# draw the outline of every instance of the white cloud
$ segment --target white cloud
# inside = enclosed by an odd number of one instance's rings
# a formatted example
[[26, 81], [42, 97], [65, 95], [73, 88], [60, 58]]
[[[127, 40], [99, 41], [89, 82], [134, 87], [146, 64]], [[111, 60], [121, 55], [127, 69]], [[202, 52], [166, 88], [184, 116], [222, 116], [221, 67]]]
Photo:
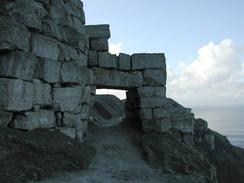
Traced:
[[119, 42], [120, 43], [117, 43], [113, 44], [115, 43], [109, 44], [109, 52], [112, 54], [120, 55], [118, 54], [122, 52], [122, 49], [123, 43]]
[[235, 97], [236, 102], [244, 102], [244, 61], [243, 57], [244, 53], [243, 48], [235, 46], [233, 42], [228, 39], [226, 39], [218, 44], [212, 42], [202, 47], [198, 51], [198, 58], [189, 64], [183, 63], [178, 63], [181, 71], [178, 75], [174, 73], [170, 67], [168, 69], [168, 96], [176, 99], [184, 103], [189, 105], [202, 104], [208, 104], [227, 103], [234, 102], [234, 98], [232, 102], [231, 99]]

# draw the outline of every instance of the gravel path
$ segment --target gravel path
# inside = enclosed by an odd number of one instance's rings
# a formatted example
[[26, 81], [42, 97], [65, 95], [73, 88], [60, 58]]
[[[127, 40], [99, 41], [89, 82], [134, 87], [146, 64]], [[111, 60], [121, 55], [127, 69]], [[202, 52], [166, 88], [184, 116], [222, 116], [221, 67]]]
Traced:
[[92, 163], [87, 170], [75, 173], [68, 173], [53, 179], [46, 181], [42, 181], [42, 183], [161, 183], [168, 182], [165, 178], [160, 172], [153, 169], [144, 161], [142, 157], [142, 153], [136, 142], [136, 140], [139, 135], [137, 132], [132, 129], [124, 128], [117, 126], [112, 127], [91, 127], [87, 140], [87, 142], [93, 145], [97, 150], [97, 154], [95, 158]]

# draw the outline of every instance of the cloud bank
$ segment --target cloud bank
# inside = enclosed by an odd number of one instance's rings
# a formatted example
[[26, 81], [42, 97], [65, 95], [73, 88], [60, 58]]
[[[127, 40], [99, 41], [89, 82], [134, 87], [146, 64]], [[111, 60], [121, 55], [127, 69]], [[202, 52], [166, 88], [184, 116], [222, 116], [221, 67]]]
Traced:
[[175, 99], [184, 104], [191, 105], [212, 105], [235, 104], [244, 104], [244, 49], [235, 45], [230, 39], [226, 39], [217, 44], [211, 42], [206, 45], [202, 47], [198, 50], [198, 56], [192, 63], [188, 64], [183, 62], [179, 63], [180, 73], [176, 74], [172, 68], [170, 67], [167, 68], [168, 74], [168, 79], [167, 86], [168, 90], [167, 95]]
[[120, 43], [113, 43], [109, 44], [109, 51], [112, 55], [113, 54], [119, 55], [120, 52], [121, 54], [122, 50], [123, 43], [119, 42]]

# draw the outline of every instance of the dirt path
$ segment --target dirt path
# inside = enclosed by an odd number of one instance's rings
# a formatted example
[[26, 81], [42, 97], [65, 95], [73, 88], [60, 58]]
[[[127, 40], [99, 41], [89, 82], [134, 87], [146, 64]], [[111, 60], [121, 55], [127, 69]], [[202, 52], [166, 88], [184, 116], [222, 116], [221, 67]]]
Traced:
[[117, 126], [112, 127], [105, 127], [101, 128], [97, 127], [92, 127], [90, 130], [87, 141], [94, 146], [97, 150], [97, 154], [95, 158], [92, 163], [87, 170], [81, 172], [73, 173], [66, 174], [60, 177], [50, 180], [41, 182], [44, 183], [110, 183], [159, 183], [168, 182], [159, 172], [152, 168], [143, 160], [141, 151], [136, 142], [137, 137], [139, 134], [132, 129], [124, 128]]

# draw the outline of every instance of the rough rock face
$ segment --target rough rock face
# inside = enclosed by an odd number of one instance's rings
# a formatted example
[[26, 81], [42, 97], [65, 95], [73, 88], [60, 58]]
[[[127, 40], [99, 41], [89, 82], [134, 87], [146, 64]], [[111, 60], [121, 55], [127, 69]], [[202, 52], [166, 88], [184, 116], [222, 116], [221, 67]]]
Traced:
[[9, 183], [25, 183], [29, 181], [36, 181], [44, 179], [60, 172], [67, 171], [77, 171], [86, 168], [95, 154], [95, 150], [90, 146], [78, 143], [72, 139], [55, 130], [50, 131], [46, 129], [38, 129], [28, 132], [23, 132], [11, 129], [5, 128], [1, 128], [0, 131], [0, 182]]

